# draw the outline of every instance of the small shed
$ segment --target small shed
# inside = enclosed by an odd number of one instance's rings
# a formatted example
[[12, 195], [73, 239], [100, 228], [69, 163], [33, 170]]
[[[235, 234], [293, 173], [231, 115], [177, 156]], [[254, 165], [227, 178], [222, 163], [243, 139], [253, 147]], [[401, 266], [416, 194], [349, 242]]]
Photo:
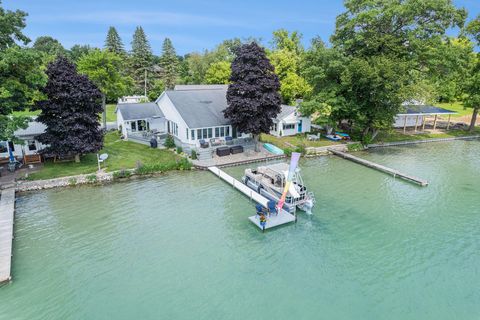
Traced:
[[451, 115], [456, 113], [456, 112], [435, 106], [429, 105], [406, 105], [401, 112], [397, 114], [394, 120], [394, 128], [403, 128], [405, 133], [407, 127], [414, 127], [416, 132], [419, 126], [421, 126], [423, 131], [425, 130], [426, 117], [434, 117], [434, 121], [433, 128], [435, 131], [437, 124], [438, 116], [448, 116], [447, 131], [450, 127]]

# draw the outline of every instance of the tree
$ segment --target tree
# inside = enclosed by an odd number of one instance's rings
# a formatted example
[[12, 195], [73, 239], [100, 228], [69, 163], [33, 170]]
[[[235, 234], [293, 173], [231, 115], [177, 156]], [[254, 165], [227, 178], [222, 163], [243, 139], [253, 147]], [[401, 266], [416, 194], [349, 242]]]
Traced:
[[[480, 107], [480, 53], [476, 53], [475, 57], [473, 59], [470, 70], [467, 74], [466, 84], [464, 88], [465, 97], [464, 102], [465, 107], [473, 109], [472, 119], [470, 124], [469, 131], [474, 131]], [[474, 40], [476, 41], [476, 45], [480, 47], [480, 15], [473, 20], [469, 23], [466, 29], [467, 34]]]
[[26, 44], [30, 40], [21, 32], [25, 25], [25, 21], [26, 13], [18, 10], [14, 12], [5, 10], [0, 7], [0, 140], [15, 140], [14, 131], [27, 126], [28, 117], [15, 116], [12, 112], [21, 111], [31, 106], [34, 102], [42, 97], [39, 90], [46, 84], [46, 76], [42, 69], [42, 55], [34, 50], [26, 48], [20, 48], [16, 43], [17, 40]]
[[66, 157], [75, 156], [75, 161], [79, 163], [81, 155], [99, 151], [103, 145], [103, 133], [99, 126], [99, 114], [102, 110], [101, 103], [101, 92], [87, 76], [78, 74], [74, 64], [64, 57], [59, 57], [49, 64], [47, 69], [48, 81], [46, 87], [42, 90], [47, 99], [37, 103], [35, 108], [42, 111], [36, 120], [46, 125], [46, 131], [38, 136], [38, 140], [49, 147], [41, 151], [47, 156]]
[[126, 54], [123, 43], [115, 27], [111, 26], [108, 31], [106, 39], [104, 48], [116, 54], [120, 55], [124, 55]]
[[222, 61], [211, 64], [210, 66], [207, 70], [205, 76], [205, 82], [208, 84], [228, 84], [231, 74], [231, 63], [226, 61]]
[[154, 101], [159, 98], [159, 97], [165, 90], [165, 86], [164, 82], [160, 79], [155, 79], [157, 80], [154, 80], [151, 87], [148, 92], [148, 98], [150, 101]]
[[25, 20], [28, 14], [21, 10], [12, 11], [6, 10], [1, 7], [1, 0], [0, 1], [0, 50], [4, 50], [9, 47], [16, 46], [16, 40], [24, 44], [28, 44], [31, 40], [21, 32], [26, 26]]
[[55, 57], [59, 55], [66, 55], [66, 51], [65, 49], [59, 41], [49, 36], [41, 36], [36, 39], [33, 45], [33, 48], [48, 55]]
[[110, 51], [95, 49], [88, 54], [83, 56], [77, 63], [79, 72], [88, 76], [88, 77], [99, 89], [102, 93], [103, 123], [106, 128], [106, 111], [105, 104], [106, 100], [111, 101], [116, 101], [121, 96], [125, 95], [129, 86], [133, 81], [131, 78], [123, 76], [121, 70], [122, 70], [123, 62], [122, 58], [118, 55]]
[[146, 96], [147, 92], [147, 79], [148, 73], [152, 65], [153, 56], [150, 45], [144, 32], [143, 28], [139, 26], [136, 29], [133, 36], [132, 44], [132, 48], [130, 60], [130, 66], [132, 70], [132, 75], [135, 81], [136, 87], [136, 92], [143, 92]]
[[77, 62], [81, 59], [80, 58], [94, 50], [94, 48], [93, 48], [88, 45], [81, 45], [77, 44], [73, 46], [72, 46], [70, 50], [69, 49], [69, 54], [68, 56], [73, 60], [71, 61]]
[[167, 89], [173, 89], [177, 82], [178, 74], [178, 66], [179, 62], [172, 43], [170, 39], [166, 38], [163, 43], [162, 50], [162, 54], [160, 62], [160, 65], [162, 69], [162, 79]]
[[236, 57], [232, 63], [232, 74], [230, 79], [231, 83], [228, 88], [227, 93], [227, 98], [228, 106], [223, 112], [226, 118], [230, 120], [232, 126], [240, 132], [252, 134], [256, 143], [256, 150], [260, 133], [268, 133], [273, 124], [273, 121], [281, 110], [281, 98], [278, 92], [280, 85], [278, 77], [274, 72], [274, 68], [271, 64], [267, 57], [264, 49], [254, 42], [252, 43], [243, 45], [238, 49]]

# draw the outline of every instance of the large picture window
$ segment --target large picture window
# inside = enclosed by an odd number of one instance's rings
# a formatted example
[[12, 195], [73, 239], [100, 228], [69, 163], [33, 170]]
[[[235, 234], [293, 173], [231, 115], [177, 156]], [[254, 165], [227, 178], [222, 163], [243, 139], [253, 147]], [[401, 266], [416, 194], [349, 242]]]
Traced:
[[28, 150], [31, 151], [35, 151], [37, 150], [37, 146], [36, 145], [35, 140], [28, 140], [27, 142], [28, 146]]
[[283, 124], [283, 128], [284, 130], [295, 129], [295, 124]]

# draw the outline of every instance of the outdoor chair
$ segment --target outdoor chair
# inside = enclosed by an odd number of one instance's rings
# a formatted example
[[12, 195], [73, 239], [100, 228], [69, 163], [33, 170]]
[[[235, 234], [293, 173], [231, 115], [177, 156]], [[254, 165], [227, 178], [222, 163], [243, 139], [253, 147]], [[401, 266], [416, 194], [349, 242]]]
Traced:
[[199, 141], [200, 147], [203, 148], [207, 148], [209, 147], [209, 143], [207, 142], [203, 139], [202, 139], [200, 140]]
[[212, 138], [210, 140], [210, 144], [213, 148], [213, 146], [218, 146], [222, 145], [222, 141], [220, 139]]
[[225, 136], [225, 141], [226, 145], [233, 145], [233, 138], [229, 136], [227, 136], [226, 138]]

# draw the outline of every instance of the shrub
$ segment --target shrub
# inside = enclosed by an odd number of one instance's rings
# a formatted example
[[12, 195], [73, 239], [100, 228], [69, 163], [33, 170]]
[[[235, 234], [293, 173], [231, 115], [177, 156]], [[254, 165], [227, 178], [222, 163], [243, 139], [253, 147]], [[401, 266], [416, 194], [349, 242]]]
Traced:
[[131, 172], [127, 170], [123, 169], [116, 171], [113, 173], [113, 178], [116, 179], [126, 178], [130, 176], [131, 174]]
[[363, 149], [363, 145], [360, 143], [350, 143], [352, 144], [348, 144], [347, 147], [348, 151], [352, 152], [355, 151], [359, 151]]
[[196, 160], [198, 159], [197, 152], [194, 150], [191, 151], [191, 156], [192, 160]]
[[181, 154], [183, 152], [183, 148], [179, 146], [179, 147], [176, 148], [176, 152], [177, 154]]
[[291, 148], [284, 148], [283, 150], [285, 155], [288, 157], [290, 157], [293, 151]]
[[297, 152], [303, 155], [306, 153], [306, 149], [305, 145], [302, 144], [302, 145], [297, 146], [295, 150], [295, 152]]
[[183, 158], [181, 160], [177, 162], [177, 170], [190, 170], [192, 168], [192, 164], [187, 160], [189, 159]]
[[168, 135], [165, 140], [164, 145], [165, 147], [170, 149], [171, 148], [175, 148], [175, 143], [174, 139], [172, 135]]
[[77, 179], [74, 177], [73, 177], [68, 180], [68, 184], [71, 186], [73, 186], [77, 184]]
[[91, 174], [91, 175], [86, 176], [86, 180], [90, 183], [95, 183], [97, 180], [97, 176], [95, 174]]

